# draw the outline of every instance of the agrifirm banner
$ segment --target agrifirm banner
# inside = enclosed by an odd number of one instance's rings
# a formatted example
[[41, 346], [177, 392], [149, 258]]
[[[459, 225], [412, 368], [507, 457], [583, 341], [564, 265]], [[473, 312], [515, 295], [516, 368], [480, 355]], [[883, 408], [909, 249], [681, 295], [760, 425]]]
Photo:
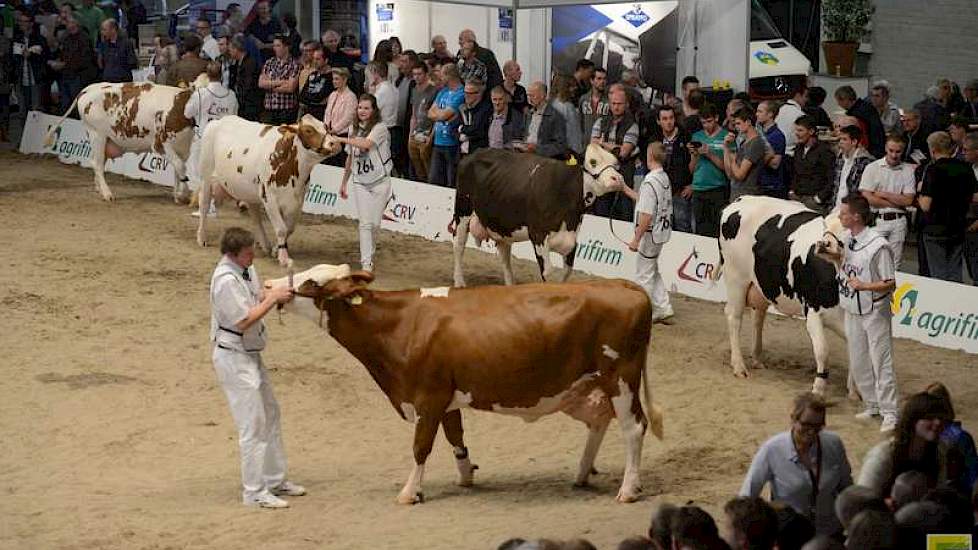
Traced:
[[[894, 336], [909, 338], [932, 346], [978, 353], [978, 288], [899, 272], [892, 302]], [[447, 230], [454, 208], [454, 190], [401, 179], [392, 178], [392, 197], [385, 210], [382, 228], [448, 243], [453, 237]], [[659, 259], [659, 268], [669, 291], [711, 301], [722, 302], [726, 299], [724, 284], [711, 280], [719, 264], [719, 253], [716, 239], [673, 231], [671, 241], [664, 247]], [[628, 250], [624, 242], [630, 239], [633, 229], [630, 223], [586, 215], [578, 234], [575, 269], [595, 276], [631, 279], [634, 273], [636, 255]], [[26, 154], [55, 154], [62, 162], [87, 165], [92, 151], [87, 135], [79, 121], [68, 118], [57, 133], [53, 146], [44, 147], [44, 137], [57, 118], [32, 111], [19, 150]], [[338, 167], [319, 165], [312, 171], [303, 208], [304, 212], [356, 219], [356, 208], [352, 199], [341, 199], [338, 194], [342, 173]], [[172, 184], [172, 171], [164, 158], [148, 154], [127, 154], [107, 164], [107, 171], [166, 185]], [[532, 261], [536, 258], [529, 242], [513, 246], [513, 256]], [[494, 252], [492, 243], [482, 243], [481, 251]], [[553, 255], [555, 268], [562, 266], [561, 257]], [[475, 248], [475, 241], [470, 238], [467, 246]], [[444, 261], [449, 264], [453, 259], [447, 254]]]

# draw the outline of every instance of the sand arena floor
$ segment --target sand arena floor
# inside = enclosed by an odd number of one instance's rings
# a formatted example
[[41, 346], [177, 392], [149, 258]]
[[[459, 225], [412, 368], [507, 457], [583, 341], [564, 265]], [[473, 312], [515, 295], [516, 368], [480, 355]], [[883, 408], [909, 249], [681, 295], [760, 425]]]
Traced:
[[[650, 349], [654, 394], [665, 410], [667, 440], [646, 439], [642, 472], [647, 499], [631, 506], [614, 503], [623, 467], [623, 447], [616, 423], [611, 426], [598, 459], [593, 490], [574, 490], [572, 484], [586, 435], [584, 426], [560, 414], [529, 424], [512, 417], [465, 411], [466, 440], [478, 469], [475, 488], [459, 488], [450, 447], [440, 435], [426, 471], [425, 504], [407, 508], [393, 502], [411, 467], [412, 427], [399, 418], [362, 366], [313, 323], [295, 317], [269, 321], [270, 341], [265, 357], [281, 407], [291, 476], [311, 491], [284, 511], [261, 511], [240, 506], [236, 433], [209, 359], [207, 287], [219, 252], [195, 245], [195, 220], [159, 186], [108, 176], [118, 201], [107, 205], [95, 193], [90, 170], [3, 151], [0, 155], [0, 218], [7, 237], [0, 258], [0, 332], [3, 344], [0, 384], [0, 548], [145, 549], [222, 548], [492, 548], [511, 536], [564, 538], [586, 537], [604, 549], [646, 529], [651, 504], [660, 500], [682, 503], [692, 499], [714, 513], [737, 490], [755, 449], [767, 437], [787, 427], [790, 398], [810, 386], [813, 358], [801, 322], [768, 317], [768, 367], [747, 381], [732, 378], [721, 306], [676, 296], [676, 325], [654, 327]], [[897, 340], [895, 354], [901, 393], [908, 394], [937, 379], [949, 385], [965, 425], [975, 429], [978, 414], [977, 357]], [[389, 289], [451, 284], [450, 245], [386, 232], [381, 236], [377, 287]], [[352, 221], [306, 217], [289, 244], [298, 266], [356, 261], [358, 245]], [[830, 428], [842, 434], [855, 469], [880, 435], [875, 427], [851, 419], [858, 407], [844, 398], [844, 344], [833, 335]], [[496, 258], [470, 250], [466, 259], [471, 284], [496, 284], [502, 281]], [[210, 227], [215, 240], [221, 228], [247, 222], [229, 208]], [[264, 256], [256, 264], [263, 277], [281, 276], [283, 270]], [[536, 266], [516, 261], [519, 281], [535, 279]]]

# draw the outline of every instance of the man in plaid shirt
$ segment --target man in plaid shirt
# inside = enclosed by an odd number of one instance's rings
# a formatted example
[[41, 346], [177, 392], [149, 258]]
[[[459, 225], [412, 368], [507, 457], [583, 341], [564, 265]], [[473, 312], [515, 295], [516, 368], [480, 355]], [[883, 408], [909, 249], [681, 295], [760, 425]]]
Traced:
[[276, 35], [273, 40], [273, 48], [275, 56], [265, 62], [259, 81], [259, 87], [266, 91], [264, 102], [265, 111], [262, 118], [265, 123], [277, 125], [296, 123], [298, 108], [297, 93], [298, 78], [300, 67], [290, 55], [288, 39], [282, 35]]
[[487, 65], [476, 57], [477, 49], [475, 42], [471, 41], [465, 41], [460, 52], [460, 61], [458, 65], [459, 74], [463, 83], [473, 80], [486, 81], [487, 73]]

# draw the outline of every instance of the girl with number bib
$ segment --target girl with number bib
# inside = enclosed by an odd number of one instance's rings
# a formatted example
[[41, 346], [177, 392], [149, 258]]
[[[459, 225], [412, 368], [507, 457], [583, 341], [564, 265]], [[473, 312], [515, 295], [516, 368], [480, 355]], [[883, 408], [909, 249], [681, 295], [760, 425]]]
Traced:
[[377, 231], [380, 226], [384, 210], [392, 194], [390, 175], [392, 164], [390, 149], [390, 135], [387, 127], [381, 120], [376, 98], [372, 94], [364, 93], [359, 98], [357, 109], [357, 122], [354, 124], [349, 138], [337, 138], [340, 143], [346, 144], [348, 155], [340, 191], [341, 199], [348, 199], [348, 181], [352, 176], [357, 212], [362, 269], [374, 272], [373, 258]]

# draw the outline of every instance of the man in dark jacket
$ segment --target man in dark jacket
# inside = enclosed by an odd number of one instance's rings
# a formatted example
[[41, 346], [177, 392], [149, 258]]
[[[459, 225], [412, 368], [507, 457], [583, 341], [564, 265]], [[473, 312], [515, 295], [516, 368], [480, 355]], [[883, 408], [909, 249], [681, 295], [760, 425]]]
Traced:
[[524, 119], [522, 110], [512, 105], [510, 95], [503, 86], [497, 86], [491, 93], [491, 101], [493, 110], [490, 116], [487, 135], [489, 147], [499, 149], [511, 147], [514, 140], [522, 140], [524, 128]]
[[806, 115], [797, 119], [795, 124], [796, 144], [794, 158], [794, 179], [790, 186], [789, 199], [801, 202], [807, 207], [824, 215], [832, 206], [831, 202], [834, 192], [833, 185], [836, 160], [831, 148], [818, 140], [816, 121], [813, 117]]
[[672, 194], [673, 216], [672, 223], [675, 230], [692, 233], [692, 175], [689, 169], [691, 153], [688, 148], [690, 137], [686, 129], [678, 124], [676, 110], [669, 104], [661, 106], [658, 110], [657, 120], [658, 124], [653, 132], [652, 141], [661, 141], [666, 152], [666, 159], [663, 164], [663, 168], [669, 177]]
[[556, 111], [547, 99], [547, 86], [541, 81], [535, 81], [528, 87], [527, 92], [530, 107], [525, 117], [524, 128], [525, 143], [516, 146], [517, 150], [532, 153], [551, 158], [564, 159], [568, 149], [566, 137], [566, 123], [562, 115]]
[[[629, 104], [627, 93], [622, 89], [616, 89], [609, 94], [610, 113], [600, 119], [592, 130], [590, 136], [590, 143], [599, 146], [615, 155], [619, 161], [619, 171], [630, 188], [633, 184], [637, 147], [639, 140], [639, 128], [632, 113], [628, 110]], [[604, 216], [631, 222], [633, 211], [633, 201], [623, 194], [616, 197], [609, 193], [601, 196], [596, 200], [593, 209], [595, 215]]]
[[492, 50], [482, 47], [476, 39], [475, 33], [470, 29], [464, 29], [459, 36], [459, 43], [460, 49], [458, 57], [461, 58], [461, 48], [466, 41], [472, 41], [475, 46], [475, 57], [485, 65], [487, 70], [487, 74], [485, 82], [486, 89], [491, 90], [503, 82], [503, 77], [498, 63]]
[[66, 31], [61, 40], [59, 60], [52, 62], [52, 67], [61, 72], [61, 78], [59, 82], [62, 110], [66, 110], [83, 88], [97, 79], [98, 71], [96, 59], [91, 40], [82, 28], [80, 23], [75, 18], [71, 18], [66, 21]]
[[933, 161], [924, 176], [920, 189], [918, 200], [924, 219], [922, 238], [931, 277], [960, 283], [963, 279], [963, 251], [969, 208], [978, 189], [978, 184], [971, 163], [952, 157], [953, 141], [945, 131], [931, 133], [927, 140]]
[[468, 80], [464, 86], [464, 102], [460, 109], [461, 124], [460, 128], [461, 146], [461, 153], [463, 157], [489, 145], [489, 128], [492, 112], [492, 103], [484, 92], [485, 85], [477, 80]]
[[51, 57], [47, 42], [40, 33], [39, 26], [35, 24], [32, 16], [27, 11], [18, 11], [16, 15], [17, 21], [17, 30], [12, 42], [12, 49], [13, 69], [11, 83], [16, 85], [21, 102], [20, 107], [25, 115], [29, 110], [40, 110], [45, 100], [44, 92], [50, 84], [47, 75], [47, 62]]
[[133, 82], [132, 71], [138, 67], [138, 63], [133, 45], [129, 39], [119, 35], [119, 27], [115, 19], [109, 18], [102, 22], [101, 27], [102, 40], [98, 46], [98, 57], [99, 65], [102, 71], [102, 80], [108, 82]]
[[230, 53], [231, 57], [236, 61], [234, 69], [233, 87], [239, 104], [238, 115], [245, 119], [257, 122], [261, 116], [264, 98], [264, 94], [258, 85], [260, 74], [260, 69], [254, 58], [247, 53], [246, 37], [242, 34], [238, 34], [231, 38]]
[[852, 86], [842, 86], [835, 91], [835, 98], [840, 107], [846, 109], [846, 114], [858, 118], [868, 138], [868, 151], [876, 158], [882, 158], [884, 154], [885, 140], [885, 132], [877, 110], [868, 102], [862, 98], [858, 98]]
[[172, 65], [167, 72], [167, 85], [176, 86], [190, 87], [199, 75], [206, 71], [207, 61], [201, 58], [200, 54], [202, 46], [202, 40], [195, 34], [191, 34], [184, 37], [181, 46], [182, 55], [179, 60]]

